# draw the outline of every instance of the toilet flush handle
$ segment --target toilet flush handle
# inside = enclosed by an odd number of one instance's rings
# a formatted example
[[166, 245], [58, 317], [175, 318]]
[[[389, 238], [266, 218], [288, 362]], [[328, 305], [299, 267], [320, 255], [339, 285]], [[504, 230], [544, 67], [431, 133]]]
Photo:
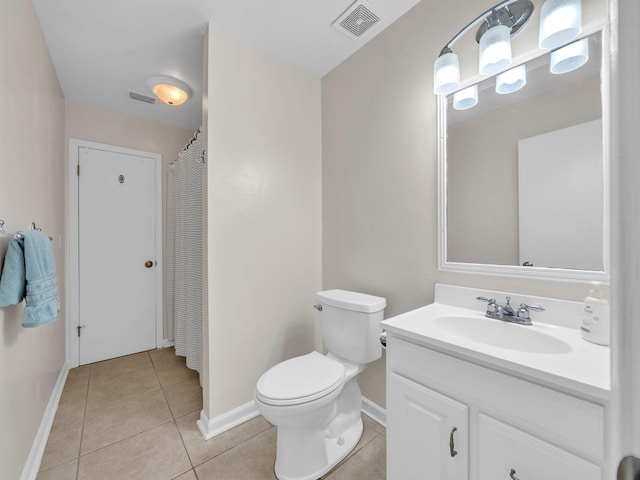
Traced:
[[314, 305], [314, 308], [318, 310], [318, 311], [322, 311], [323, 309], [321, 304], [318, 304]]

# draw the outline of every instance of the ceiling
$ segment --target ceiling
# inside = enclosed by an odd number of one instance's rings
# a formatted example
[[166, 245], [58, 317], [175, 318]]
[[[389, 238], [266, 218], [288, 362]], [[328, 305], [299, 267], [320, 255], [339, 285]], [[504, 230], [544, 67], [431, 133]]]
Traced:
[[[287, 60], [320, 77], [326, 74], [416, 4], [420, 0], [359, 0], [382, 20], [359, 38], [351, 37], [333, 28], [332, 23], [353, 4], [353, 0], [33, 0], [64, 94], [67, 99], [192, 130], [201, 124], [202, 66], [202, 36], [209, 22]], [[152, 75], [169, 75], [186, 82], [193, 91], [192, 97], [182, 106], [169, 106], [159, 102], [151, 104], [129, 99], [129, 91], [153, 96], [146, 82]]]

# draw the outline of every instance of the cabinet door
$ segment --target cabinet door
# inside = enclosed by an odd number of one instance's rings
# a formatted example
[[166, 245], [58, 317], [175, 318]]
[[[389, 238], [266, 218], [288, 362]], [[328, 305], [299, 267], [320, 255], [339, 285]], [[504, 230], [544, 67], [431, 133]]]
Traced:
[[479, 480], [602, 480], [601, 468], [563, 450], [515, 428], [483, 414], [479, 414]]
[[387, 432], [388, 480], [466, 480], [468, 476], [468, 407], [450, 398], [391, 372], [388, 379], [387, 402]]

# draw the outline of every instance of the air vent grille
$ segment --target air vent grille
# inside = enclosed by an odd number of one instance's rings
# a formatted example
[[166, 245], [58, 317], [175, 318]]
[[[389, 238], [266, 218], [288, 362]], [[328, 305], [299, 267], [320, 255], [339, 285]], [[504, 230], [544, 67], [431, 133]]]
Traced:
[[131, 99], [141, 101], [146, 103], [155, 104], [156, 99], [153, 97], [148, 96], [131, 91], [130, 90], [129, 95]]
[[360, 38], [363, 34], [369, 30], [381, 20], [379, 16], [374, 13], [369, 5], [365, 2], [361, 0], [354, 3], [333, 23], [333, 27], [352, 38]]

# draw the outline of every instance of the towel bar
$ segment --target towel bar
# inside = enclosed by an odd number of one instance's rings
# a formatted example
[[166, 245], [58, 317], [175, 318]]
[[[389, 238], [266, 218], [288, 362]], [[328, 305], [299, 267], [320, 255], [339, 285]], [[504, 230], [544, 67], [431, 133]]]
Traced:
[[[5, 224], [4, 220], [0, 219], [0, 233], [4, 233], [8, 235], [10, 235], [9, 233], [4, 230], [4, 224]], [[31, 230], [36, 230], [41, 231], [41, 228], [37, 228], [35, 222], [32, 222], [29, 228]], [[22, 239], [23, 237], [20, 233], [16, 233], [12, 235], [12, 237], [18, 239]], [[53, 238], [50, 236], [48, 236], [49, 240], [53, 242]]]

